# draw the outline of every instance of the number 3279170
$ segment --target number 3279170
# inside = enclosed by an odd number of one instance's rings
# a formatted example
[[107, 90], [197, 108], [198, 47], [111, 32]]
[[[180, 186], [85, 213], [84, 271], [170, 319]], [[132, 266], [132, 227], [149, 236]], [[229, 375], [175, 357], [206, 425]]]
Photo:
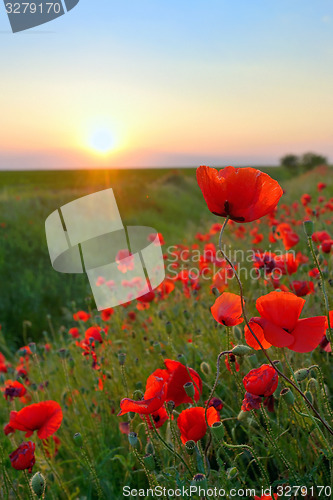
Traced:
[[34, 14], [38, 13], [40, 14], [44, 13], [49, 14], [59, 14], [61, 11], [61, 4], [58, 2], [35, 3], [27, 2], [20, 2], [22, 3], [14, 2], [6, 2], [6, 10], [8, 14]]

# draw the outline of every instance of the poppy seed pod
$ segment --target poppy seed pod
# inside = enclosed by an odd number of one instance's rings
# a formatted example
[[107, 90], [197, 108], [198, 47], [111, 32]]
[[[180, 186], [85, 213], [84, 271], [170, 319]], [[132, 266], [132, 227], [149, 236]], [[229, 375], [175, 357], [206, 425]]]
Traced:
[[175, 408], [175, 404], [174, 401], [171, 400], [167, 402], [166, 405], [169, 412], [171, 413], [173, 412]]
[[196, 445], [195, 441], [191, 440], [190, 440], [186, 442], [185, 445], [186, 450], [189, 455], [193, 455], [194, 451], [195, 451]]
[[183, 387], [186, 393], [189, 397], [194, 398], [195, 392], [194, 386], [192, 382], [186, 382]]
[[283, 388], [280, 394], [281, 399], [282, 397], [286, 403], [290, 406], [291, 406], [294, 404], [295, 398], [292, 392], [289, 388]]
[[211, 427], [211, 431], [214, 436], [219, 440], [222, 440], [224, 436], [224, 432], [225, 433], [223, 424], [220, 420], [220, 422], [214, 422], [212, 426]]
[[136, 448], [138, 445], [138, 440], [137, 433], [133, 432], [130, 432], [128, 435], [129, 444], [134, 448]]
[[46, 481], [43, 475], [39, 472], [37, 472], [32, 478], [30, 483], [33, 491], [39, 499], [42, 497], [45, 491]]
[[207, 489], [208, 485], [206, 476], [204, 474], [200, 473], [199, 473], [195, 475], [192, 480], [191, 485], [204, 490]]
[[305, 234], [310, 238], [313, 234], [314, 230], [314, 225], [313, 221], [309, 220], [307, 220], [303, 222], [303, 226]]
[[309, 370], [306, 368], [302, 368], [304, 369], [300, 369], [295, 372], [295, 377], [298, 382], [300, 382], [304, 380], [308, 377], [309, 373]]
[[83, 446], [83, 439], [81, 434], [79, 433], [75, 433], [73, 437], [74, 442], [76, 446], [81, 447]]
[[118, 357], [119, 365], [122, 366], [125, 364], [126, 358], [126, 353], [120, 353], [122, 352], [118, 353]]

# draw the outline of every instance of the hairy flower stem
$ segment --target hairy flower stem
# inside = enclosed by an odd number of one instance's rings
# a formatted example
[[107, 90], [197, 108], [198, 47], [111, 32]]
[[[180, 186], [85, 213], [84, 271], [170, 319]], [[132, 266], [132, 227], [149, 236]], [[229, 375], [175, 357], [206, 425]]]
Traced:
[[[0, 460], [3, 471], [3, 475], [5, 483], [6, 485], [8, 481], [8, 483], [12, 490], [14, 494], [16, 499], [21, 500], [22, 500], [22, 498], [18, 492], [17, 492], [9, 475], [7, 472], [5, 462], [5, 457], [3, 448], [0, 441]], [[7, 498], [9, 498], [8, 496], [7, 494]]]
[[316, 254], [314, 250], [312, 238], [308, 236], [308, 244], [316, 266], [318, 270], [320, 276], [321, 286], [322, 293], [324, 298], [325, 310], [327, 318], [328, 324], [329, 335], [327, 338], [330, 343], [332, 351], [333, 353], [333, 337], [329, 313], [329, 303], [325, 285], [325, 280]]
[[271, 487], [270, 486], [270, 481], [267, 473], [261, 463], [256, 453], [252, 447], [244, 444], [238, 445], [233, 445], [223, 441], [223, 446], [224, 446], [231, 449], [245, 449], [249, 451], [252, 455], [254, 459], [254, 460], [258, 467], [261, 473], [263, 479], [267, 488]]
[[105, 499], [104, 493], [103, 492], [101, 488], [100, 481], [99, 479], [94, 465], [90, 459], [86, 451], [82, 447], [81, 452], [82, 456], [86, 463], [89, 469], [95, 485], [97, 492], [98, 499]]
[[34, 495], [32, 491], [32, 489], [28, 475], [25, 469], [23, 472], [27, 486], [28, 490], [29, 500], [34, 500]]
[[157, 430], [154, 422], [152, 417], [150, 416], [149, 416], [151, 424], [152, 424], [156, 437], [162, 442], [166, 449], [167, 449], [172, 453], [181, 461], [191, 475], [191, 471], [189, 467], [185, 461], [175, 450], [171, 448], [168, 444], [162, 437]]
[[244, 296], [243, 287], [241, 281], [237, 272], [232, 262], [228, 257], [224, 251], [222, 247], [222, 239], [224, 231], [229, 219], [229, 215], [225, 220], [225, 221], [221, 230], [219, 238], [219, 249], [225, 259], [228, 263], [232, 269], [237, 280], [240, 290], [241, 304], [243, 317], [248, 328], [254, 338], [265, 356], [270, 364], [282, 378], [283, 378], [299, 393], [322, 423], [331, 435], [333, 435], [333, 430], [321, 416], [310, 401], [297, 385], [278, 369], [269, 356], [259, 340], [253, 331], [249, 323], [246, 313], [244, 303]]

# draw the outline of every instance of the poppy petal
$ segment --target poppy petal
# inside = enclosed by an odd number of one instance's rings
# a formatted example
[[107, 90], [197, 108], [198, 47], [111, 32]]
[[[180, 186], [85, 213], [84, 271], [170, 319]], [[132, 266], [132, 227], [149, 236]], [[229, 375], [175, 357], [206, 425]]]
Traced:
[[[268, 349], [273, 344], [270, 344], [265, 338], [263, 328], [255, 321], [261, 319], [259, 318], [252, 318], [249, 323], [250, 326], [256, 336], [262, 345], [264, 349]], [[244, 331], [246, 341], [249, 346], [256, 350], [260, 350], [261, 348], [254, 337], [249, 329], [246, 324]]]
[[264, 336], [267, 341], [272, 345], [280, 348], [285, 347], [289, 347], [294, 341], [294, 337], [283, 329], [270, 321], [264, 318], [256, 318], [256, 322], [260, 325], [263, 330]]
[[309, 352], [315, 349], [319, 344], [327, 328], [327, 318], [324, 316], [317, 316], [319, 317], [314, 317], [302, 319], [298, 321], [296, 327], [292, 333], [294, 340], [294, 342], [287, 347], [292, 350], [297, 352], [304, 353]]
[[[266, 295], [259, 297], [256, 302], [256, 308], [261, 316], [278, 326], [291, 332], [296, 325], [304, 305], [305, 300], [290, 292], [280, 292], [274, 291]], [[265, 334], [266, 339], [269, 340]]]

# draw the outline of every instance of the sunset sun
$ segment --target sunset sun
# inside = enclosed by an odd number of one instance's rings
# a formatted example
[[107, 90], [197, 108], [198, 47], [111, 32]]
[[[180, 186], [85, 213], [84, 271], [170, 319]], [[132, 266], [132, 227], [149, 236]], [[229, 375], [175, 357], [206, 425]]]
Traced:
[[89, 141], [89, 145], [91, 149], [95, 152], [99, 154], [106, 154], [110, 153], [113, 149], [115, 145], [114, 138], [109, 129], [98, 129], [93, 132], [90, 137]]

